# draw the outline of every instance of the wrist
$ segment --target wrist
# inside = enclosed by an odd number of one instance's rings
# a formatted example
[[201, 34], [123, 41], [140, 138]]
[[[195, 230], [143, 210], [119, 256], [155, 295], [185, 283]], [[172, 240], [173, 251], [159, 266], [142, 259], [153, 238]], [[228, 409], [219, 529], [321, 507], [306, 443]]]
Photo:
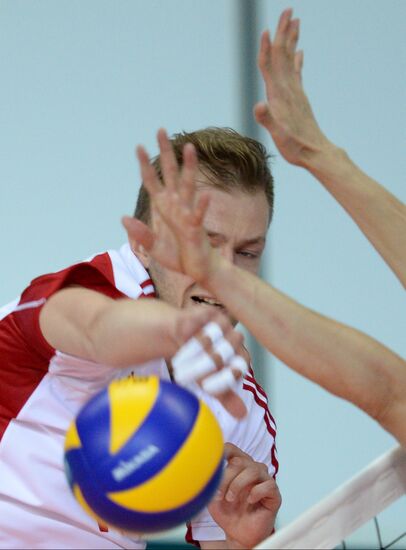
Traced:
[[204, 280], [201, 281], [202, 286], [216, 295], [219, 292], [221, 292], [222, 286], [226, 283], [228, 278], [228, 274], [234, 267], [232, 263], [228, 260], [219, 254], [218, 251], [213, 251], [213, 259], [211, 263], [210, 269], [208, 270]]
[[351, 162], [345, 150], [326, 140], [320, 147], [316, 148], [307, 154], [302, 166], [310, 172], [317, 178], [328, 177], [342, 171]]

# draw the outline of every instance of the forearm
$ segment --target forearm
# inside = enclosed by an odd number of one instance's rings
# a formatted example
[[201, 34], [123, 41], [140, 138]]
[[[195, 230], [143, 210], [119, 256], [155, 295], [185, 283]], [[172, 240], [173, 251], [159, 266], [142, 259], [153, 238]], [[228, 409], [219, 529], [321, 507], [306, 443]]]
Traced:
[[134, 300], [126, 299], [114, 300], [97, 292], [78, 287], [71, 287], [59, 291], [46, 302], [40, 314], [40, 327], [45, 338], [53, 348], [63, 352], [100, 363], [116, 366], [129, 366], [159, 357], [168, 357], [174, 354], [178, 347], [174, 337], [176, 324], [179, 314], [177, 310], [159, 300], [147, 299]]
[[172, 324], [170, 320], [172, 307], [156, 300], [130, 300], [125, 299], [113, 302], [96, 316], [89, 328], [90, 349], [94, 360], [116, 366], [126, 366], [145, 362], [158, 357], [170, 357], [175, 353], [178, 347], [169, 330]]
[[334, 197], [350, 215], [406, 288], [406, 206], [382, 186], [364, 173], [353, 163], [344, 150], [329, 144], [324, 149], [312, 153], [304, 160], [304, 167], [312, 173]]
[[405, 362], [385, 347], [361, 332], [322, 316], [299, 304], [254, 276], [223, 261], [222, 268], [209, 282], [210, 289], [226, 306], [235, 317], [244, 324], [261, 343], [283, 362], [299, 373], [319, 384], [335, 395], [348, 399], [376, 418], [381, 418], [390, 400], [394, 397], [391, 393], [393, 386], [390, 377], [405, 371]]

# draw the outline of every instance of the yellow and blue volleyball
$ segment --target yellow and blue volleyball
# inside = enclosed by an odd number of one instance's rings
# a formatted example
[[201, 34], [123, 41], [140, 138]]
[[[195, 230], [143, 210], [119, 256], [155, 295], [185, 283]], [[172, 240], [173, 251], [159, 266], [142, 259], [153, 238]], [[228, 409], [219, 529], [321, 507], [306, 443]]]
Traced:
[[109, 525], [129, 532], [148, 533], [170, 529], [192, 518], [209, 502], [221, 479], [223, 460], [223, 441], [221, 429], [208, 406], [189, 391], [167, 381], [152, 376], [140, 378], [133, 377], [114, 381], [89, 401], [81, 410], [68, 429], [65, 442], [65, 470], [73, 494], [85, 510], [96, 519]]

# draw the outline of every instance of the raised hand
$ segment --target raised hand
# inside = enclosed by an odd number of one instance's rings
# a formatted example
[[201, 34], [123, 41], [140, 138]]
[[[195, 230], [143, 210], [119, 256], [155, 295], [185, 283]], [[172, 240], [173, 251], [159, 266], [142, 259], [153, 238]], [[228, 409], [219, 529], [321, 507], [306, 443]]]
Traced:
[[151, 256], [167, 268], [187, 274], [197, 282], [203, 284], [216, 262], [221, 261], [219, 255], [211, 246], [203, 227], [203, 218], [208, 205], [208, 196], [204, 192], [196, 190], [196, 178], [198, 174], [198, 162], [194, 146], [188, 143], [183, 150], [183, 167], [179, 168], [170, 142], [165, 131], [162, 129], [157, 132], [164, 185], [160, 180], [143, 146], [136, 149], [144, 185], [149, 193], [152, 207], [152, 223], [150, 227], [135, 218], [126, 217], [122, 220], [130, 239], [146, 249]]
[[281, 14], [273, 43], [268, 30], [263, 33], [261, 39], [258, 62], [265, 84], [267, 102], [259, 102], [253, 110], [257, 121], [269, 131], [276, 146], [287, 161], [295, 165], [306, 166], [306, 162], [309, 155], [329, 146], [329, 142], [319, 128], [302, 85], [301, 73], [303, 62], [303, 51], [296, 51], [299, 34], [299, 19], [292, 19], [292, 10], [288, 9]]
[[231, 443], [225, 443], [225, 455], [227, 462], [222, 481], [218, 491], [208, 508], [214, 520], [225, 532], [230, 547], [252, 548], [272, 533], [274, 526], [275, 518], [281, 504], [281, 497], [277, 486], [274, 480], [269, 474], [266, 465], [255, 461], [248, 455]]

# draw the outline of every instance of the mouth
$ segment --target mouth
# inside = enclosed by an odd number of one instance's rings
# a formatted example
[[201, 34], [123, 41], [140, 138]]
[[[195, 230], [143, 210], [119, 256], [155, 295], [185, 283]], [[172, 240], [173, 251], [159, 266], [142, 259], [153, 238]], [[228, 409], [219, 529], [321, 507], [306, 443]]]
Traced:
[[212, 306], [220, 308], [224, 310], [224, 306], [213, 298], [204, 296], [191, 296], [192, 301], [196, 303], [201, 305]]

